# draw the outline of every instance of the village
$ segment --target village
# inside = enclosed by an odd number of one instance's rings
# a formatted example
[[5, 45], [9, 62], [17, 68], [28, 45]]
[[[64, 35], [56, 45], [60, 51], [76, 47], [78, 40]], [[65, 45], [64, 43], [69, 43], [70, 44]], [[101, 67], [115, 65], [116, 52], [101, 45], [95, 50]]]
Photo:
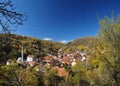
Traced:
[[[37, 58], [32, 54], [28, 55], [26, 59], [21, 58], [23, 57], [18, 57], [16, 61], [22, 68], [26, 69], [32, 67], [36, 67], [36, 71], [38, 72], [40, 72], [38, 71], [43, 72], [45, 68], [49, 68], [52, 67], [56, 69], [58, 73], [58, 76], [63, 77], [64, 77], [69, 73], [65, 70], [64, 66], [67, 66], [72, 67], [76, 65], [77, 63], [81, 62], [86, 64], [86, 61], [88, 58], [89, 57], [86, 52], [83, 52], [77, 51], [75, 52], [70, 54], [66, 53], [62, 54], [60, 53], [59, 52], [57, 56], [50, 54], [49, 54], [46, 56], [41, 60], [38, 58]], [[8, 65], [8, 66], [12, 64], [14, 62], [12, 59], [8, 59], [8, 62], [7, 60], [6, 65]]]

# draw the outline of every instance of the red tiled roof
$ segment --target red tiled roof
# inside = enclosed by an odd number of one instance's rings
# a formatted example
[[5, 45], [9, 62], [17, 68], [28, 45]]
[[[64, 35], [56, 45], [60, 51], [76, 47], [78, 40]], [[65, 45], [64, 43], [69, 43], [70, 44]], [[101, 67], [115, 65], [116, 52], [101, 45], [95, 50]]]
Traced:
[[60, 68], [58, 67], [57, 69], [59, 77], [60, 76], [65, 76], [69, 73], [63, 68]]
[[63, 61], [64, 59], [64, 63], [69, 64], [70, 64], [70, 59], [67, 55], [66, 57], [64, 57]]
[[53, 59], [49, 56], [47, 56], [43, 58], [45, 59], [43, 60], [51, 60]]

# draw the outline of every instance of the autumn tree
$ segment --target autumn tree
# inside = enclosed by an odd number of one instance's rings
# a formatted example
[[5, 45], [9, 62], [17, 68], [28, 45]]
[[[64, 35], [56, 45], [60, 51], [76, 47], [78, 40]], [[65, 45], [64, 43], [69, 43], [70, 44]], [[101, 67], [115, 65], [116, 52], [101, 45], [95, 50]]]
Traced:
[[0, 68], [0, 86], [38, 86], [38, 76], [36, 71], [34, 67], [30, 67], [26, 69], [22, 68], [23, 67], [17, 64], [19, 63], [13, 62], [9, 65], [1, 65]]
[[[119, 44], [120, 40], [120, 15], [116, 20], [112, 14], [112, 17], [111, 18], [107, 17], [106, 17], [103, 19], [101, 19], [100, 24], [100, 30], [98, 36], [98, 37], [101, 41], [100, 43], [99, 41], [99, 46], [100, 48], [103, 47], [101, 50], [101, 54], [100, 52], [99, 55], [101, 58], [100, 58], [102, 66], [101, 71], [103, 75], [105, 73], [110, 75], [107, 76], [109, 80], [108, 85], [110, 85], [119, 86], [120, 84], [119, 80], [120, 82], [120, 53], [119, 55], [120, 49], [120, 42]], [[101, 77], [104, 78], [106, 77]]]

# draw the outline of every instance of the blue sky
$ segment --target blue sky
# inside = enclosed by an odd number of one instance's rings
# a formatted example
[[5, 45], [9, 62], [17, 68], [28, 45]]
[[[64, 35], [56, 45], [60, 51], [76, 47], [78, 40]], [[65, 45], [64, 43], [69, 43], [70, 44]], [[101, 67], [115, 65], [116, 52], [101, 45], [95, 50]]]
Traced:
[[28, 16], [28, 17], [27, 21], [25, 21], [23, 26], [13, 27], [18, 30], [15, 32], [14, 33], [22, 35], [29, 36], [41, 39], [49, 40], [59, 42], [68, 42], [74, 40], [74, 39], [83, 37], [88, 36], [96, 36], [97, 32], [99, 28], [98, 20], [97, 16], [99, 13], [99, 17], [102, 18], [105, 16], [110, 16], [112, 11], [114, 11], [114, 14], [117, 15], [120, 13], [120, 0], [12, 0], [15, 5], [16, 6], [18, 11], [26, 13]]

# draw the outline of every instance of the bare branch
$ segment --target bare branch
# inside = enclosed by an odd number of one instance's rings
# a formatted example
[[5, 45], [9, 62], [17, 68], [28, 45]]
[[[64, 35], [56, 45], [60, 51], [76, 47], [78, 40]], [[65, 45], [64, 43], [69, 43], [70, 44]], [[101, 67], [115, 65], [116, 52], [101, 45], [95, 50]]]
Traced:
[[27, 18], [27, 16], [23, 13], [18, 13], [15, 9], [14, 5], [12, 4], [11, 0], [8, 0], [4, 1], [0, 1], [0, 25], [2, 29], [5, 33], [10, 33], [10, 30], [8, 28], [10, 27], [7, 27], [13, 25], [14, 26], [23, 25], [23, 20], [24, 22]]

